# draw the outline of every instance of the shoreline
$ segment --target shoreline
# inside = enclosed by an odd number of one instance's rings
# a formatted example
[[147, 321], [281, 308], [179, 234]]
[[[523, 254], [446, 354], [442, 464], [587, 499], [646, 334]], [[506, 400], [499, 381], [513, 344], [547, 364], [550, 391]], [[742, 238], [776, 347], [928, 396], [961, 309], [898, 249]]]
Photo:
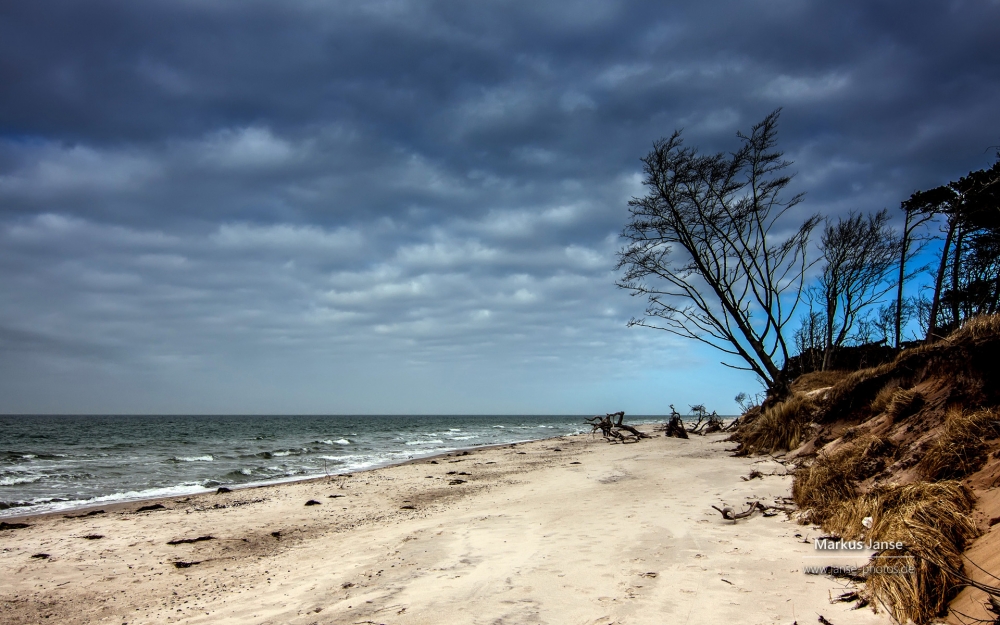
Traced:
[[[459, 447], [438, 452], [429, 455], [375, 463], [360, 469], [322, 474], [281, 478], [270, 480], [237, 484], [223, 484], [211, 487], [193, 487], [191, 491], [177, 494], [118, 499], [103, 503], [86, 500], [77, 505], [73, 505], [63, 508], [13, 514], [9, 511], [32, 506], [14, 506], [0, 511], [0, 522], [20, 522], [35, 517], [53, 515], [78, 514], [102, 508], [118, 510], [133, 504], [150, 503], [169, 501], [181, 498], [214, 493], [220, 485], [233, 491], [261, 488], [320, 479], [351, 473], [358, 473], [435, 458], [442, 455], [472, 450], [523, 444], [570, 436], [590, 436], [589, 432], [579, 432], [574, 434], [561, 434], [550, 437], [522, 439], [507, 443], [489, 443], [477, 446]], [[648, 421], [655, 416], [645, 415], [636, 415], [635, 419], [641, 420], [633, 424], [640, 430], [647, 431], [651, 427], [662, 425], [660, 421]], [[683, 416], [684, 422], [695, 422], [690, 416]], [[722, 417], [728, 422], [739, 417]], [[113, 493], [105, 496], [114, 496], [124, 493]], [[45, 416], [68, 416], [66, 415], [41, 415]]]
[[800, 525], [782, 515], [725, 522], [711, 505], [743, 507], [748, 499], [770, 502], [787, 496], [791, 477], [780, 475], [744, 480], [753, 468], [772, 474], [779, 466], [769, 459], [734, 458], [723, 434], [680, 440], [658, 436], [633, 444], [611, 444], [584, 434], [450, 452], [355, 474], [165, 500], [166, 509], [137, 513], [134, 506], [89, 517], [34, 516], [26, 528], [0, 531], [4, 548], [0, 555], [0, 623], [171, 623], [335, 625], [362, 622], [440, 625], [475, 623], [705, 623], [721, 621], [788, 624], [818, 612], [839, 625], [880, 625], [889, 621], [866, 610], [851, 611], [849, 604], [830, 605], [829, 596], [844, 589], [838, 580], [804, 573], [804, 566], [820, 563], [808, 539], [819, 536], [818, 529]]
[[[284, 485], [309, 482], [364, 473], [395, 466], [401, 466], [475, 450], [507, 447], [556, 439], [591, 435], [586, 433], [559, 435], [545, 438], [521, 440], [510, 443], [497, 443], [453, 449], [430, 455], [411, 458], [405, 460], [380, 463], [361, 469], [339, 473], [294, 477], [272, 481], [227, 485], [221, 485], [233, 493], [241, 491], [277, 487]], [[212, 487], [174, 495], [117, 500], [108, 503], [90, 502], [57, 510], [38, 511], [20, 515], [0, 516], [1, 522], [23, 522], [36, 518], [83, 514], [99, 509], [114, 512], [136, 505], [170, 502], [195, 496], [216, 494], [219, 487]], [[640, 429], [650, 424], [641, 424]]]
[[[476, 446], [458, 447], [432, 453], [426, 456], [416, 456], [401, 460], [391, 460], [376, 462], [363, 468], [343, 471], [279, 478], [257, 482], [249, 482], [237, 484], [222, 484], [210, 487], [192, 487], [191, 491], [167, 495], [156, 495], [117, 499], [106, 502], [95, 502], [91, 499], [63, 508], [26, 512], [22, 514], [11, 514], [10, 511], [33, 506], [14, 506], [0, 511], [0, 521], [9, 522], [13, 520], [20, 522], [26, 519], [41, 516], [79, 513], [100, 508], [117, 509], [134, 504], [169, 501], [181, 498], [214, 493], [220, 486], [234, 491], [261, 488], [321, 479], [351, 473], [360, 473], [428, 459], [452, 453], [535, 442], [566, 436], [588, 435], [588, 433], [580, 432], [573, 434], [561, 434], [550, 437], [532, 438], [502, 443], [489, 443]], [[657, 422], [640, 423], [638, 427], [655, 426]], [[125, 493], [112, 493], [103, 497], [113, 497]], [[178, 488], [178, 485], [161, 488]], [[639, 416], [638, 419], [651, 418]], [[69, 501], [57, 503], [74, 503]]]

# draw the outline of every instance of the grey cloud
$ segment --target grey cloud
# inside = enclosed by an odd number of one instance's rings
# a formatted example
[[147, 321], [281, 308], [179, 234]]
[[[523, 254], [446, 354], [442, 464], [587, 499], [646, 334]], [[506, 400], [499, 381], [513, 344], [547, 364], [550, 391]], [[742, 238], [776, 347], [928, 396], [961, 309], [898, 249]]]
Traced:
[[38, 356], [53, 356], [59, 358], [68, 358], [90, 360], [101, 360], [121, 356], [113, 346], [97, 344], [75, 337], [60, 337], [22, 329], [0, 326], [0, 349], [9, 354], [13, 354], [20, 358]]
[[[0, 357], [8, 409], [182, 411], [596, 411], [606, 408], [660, 412], [666, 404], [703, 401], [709, 380], [750, 391], [754, 380], [717, 368], [718, 357], [665, 335], [623, 328], [643, 305], [613, 288], [615, 254], [629, 196], [642, 193], [639, 160], [656, 138], [683, 126], [687, 143], [708, 150], [732, 150], [736, 133], [783, 105], [780, 141], [798, 174], [792, 185], [808, 194], [799, 214], [894, 207], [915, 189], [939, 184], [991, 160], [986, 147], [1000, 143], [1000, 52], [996, 47], [1000, 10], [996, 3], [866, 3], [734, 2], [725, 3], [541, 2], [191, 2], [100, 0], [92, 2], [19, 3], [0, 10], [0, 325], [15, 332]], [[412, 399], [366, 404], [386, 383]], [[478, 401], [455, 389], [478, 388]], [[25, 354], [33, 365], [17, 374]]]

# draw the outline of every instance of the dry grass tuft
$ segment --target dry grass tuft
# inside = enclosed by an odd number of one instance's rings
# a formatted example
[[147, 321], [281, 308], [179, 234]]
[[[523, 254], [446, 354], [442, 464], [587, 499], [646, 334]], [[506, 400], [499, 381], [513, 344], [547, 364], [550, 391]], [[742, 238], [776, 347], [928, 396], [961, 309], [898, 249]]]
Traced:
[[791, 383], [790, 388], [793, 393], [804, 393], [833, 386], [845, 379], [850, 373], [850, 371], [840, 370], [829, 370], [827, 371], [821, 371], [811, 372], [800, 376]]
[[880, 390], [871, 403], [872, 414], [878, 414], [883, 413], [892, 400], [893, 396], [900, 387], [900, 380], [897, 378], [891, 380]]
[[[959, 482], [947, 481], [935, 483], [922, 482], [904, 486], [894, 485], [877, 487], [868, 493], [844, 502], [823, 524], [824, 530], [848, 539], [903, 543], [903, 550], [884, 550], [874, 556], [868, 566], [865, 594], [874, 603], [883, 605], [897, 622], [926, 623], [936, 616], [943, 614], [959, 580], [948, 571], [962, 571], [961, 554], [967, 543], [979, 534], [970, 516], [974, 501], [968, 490]], [[872, 528], [866, 529], [862, 523], [867, 516], [872, 518]], [[906, 573], [900, 573], [899, 567], [905, 567]]]
[[762, 453], [776, 453], [795, 449], [801, 443], [803, 423], [807, 422], [814, 408], [812, 401], [802, 394], [794, 394], [787, 400], [768, 409], [746, 426], [745, 430], [739, 433], [740, 446], [736, 454], [743, 455]]
[[944, 340], [904, 349], [893, 362], [853, 372], [837, 383], [825, 395], [816, 416], [817, 423], [827, 423], [839, 420], [862, 421], [888, 408], [892, 398], [887, 387], [911, 388], [928, 380], [938, 379], [947, 380], [951, 389], [952, 399], [982, 405], [1000, 404], [1000, 377], [996, 373], [993, 356], [1000, 342], [1000, 315], [975, 317]]
[[868, 434], [861, 436], [830, 453], [820, 454], [812, 465], [797, 472], [793, 484], [792, 495], [799, 508], [810, 509], [813, 521], [821, 521], [835, 512], [843, 501], [854, 499], [856, 492], [854, 483], [876, 474], [883, 469], [888, 461], [894, 458], [897, 449], [889, 439]]
[[982, 315], [969, 320], [959, 329], [952, 333], [947, 340], [950, 342], [959, 342], [966, 340], [978, 341], [984, 339], [988, 339], [996, 337], [1000, 334], [1000, 315]]
[[846, 418], [867, 417], [872, 403], [880, 391], [896, 377], [893, 363], [887, 363], [877, 367], [862, 369], [851, 373], [827, 392], [819, 420], [825, 422]]
[[893, 422], [897, 422], [914, 414], [922, 408], [924, 404], [924, 398], [918, 391], [905, 389], [898, 389], [893, 395], [888, 405], [884, 411]]
[[986, 441], [1000, 437], [1000, 415], [994, 410], [982, 410], [970, 413], [956, 409], [948, 412], [942, 433], [927, 450], [919, 464], [920, 471], [931, 480], [958, 479], [975, 472], [982, 467], [987, 458], [988, 447]]

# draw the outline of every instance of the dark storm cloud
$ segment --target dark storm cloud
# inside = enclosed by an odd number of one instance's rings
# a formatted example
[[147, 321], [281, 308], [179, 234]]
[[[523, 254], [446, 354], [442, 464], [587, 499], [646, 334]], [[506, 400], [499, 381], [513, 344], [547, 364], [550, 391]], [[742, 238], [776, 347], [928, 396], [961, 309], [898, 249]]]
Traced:
[[661, 412], [664, 399], [702, 401], [707, 370], [727, 384], [752, 387], [753, 381], [705, 368], [717, 358], [666, 337], [622, 328], [643, 305], [614, 290], [614, 255], [629, 196], [642, 193], [638, 161], [655, 138], [683, 126], [688, 143], [710, 150], [732, 150], [736, 133], [781, 105], [781, 145], [796, 163], [795, 190], [808, 192], [801, 213], [893, 208], [913, 190], [935, 185], [991, 161], [988, 146], [1000, 143], [1000, 26], [998, 2], [837, 3], [753, 2], [660, 4], [617, 2], [252, 2], [232, 1], [7, 3], [0, 13], [0, 321], [6, 394], [9, 410], [435, 411], [593, 411], [610, 404]]

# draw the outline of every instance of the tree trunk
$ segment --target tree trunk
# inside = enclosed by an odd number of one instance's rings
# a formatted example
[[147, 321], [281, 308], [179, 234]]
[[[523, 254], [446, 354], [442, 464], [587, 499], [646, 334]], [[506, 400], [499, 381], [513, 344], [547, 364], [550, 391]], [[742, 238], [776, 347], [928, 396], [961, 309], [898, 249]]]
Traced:
[[936, 278], [928, 325], [928, 330], [925, 341], [930, 342], [935, 335], [937, 317], [940, 304], [940, 297], [947, 265], [951, 243], [953, 237], [957, 226], [957, 219], [953, 216], [949, 216], [949, 227], [941, 254], [941, 259]]
[[902, 240], [901, 245], [901, 253], [899, 265], [897, 292], [894, 325], [894, 346], [897, 350], [900, 348], [901, 340], [902, 312], [904, 279], [905, 279], [905, 265], [910, 239], [911, 232], [910, 231], [912, 215], [910, 210], [906, 210], [906, 215]]
[[994, 280], [993, 295], [991, 305], [989, 310], [989, 314], [997, 314], [998, 310], [998, 307], [1000, 307], [1000, 275]]
[[961, 312], [960, 307], [960, 299], [958, 295], [960, 287], [962, 245], [965, 233], [964, 229], [958, 227], [958, 234], [955, 240], [954, 256], [952, 264], [952, 269], [951, 284], [952, 296], [950, 304], [950, 308], [952, 313], [952, 322], [954, 325], [951, 329], [955, 329], [959, 326]]
[[834, 342], [833, 337], [835, 320], [838, 304], [839, 293], [834, 293], [832, 298], [827, 297], [826, 308], [826, 326], [824, 329], [824, 341], [825, 339], [823, 359], [820, 370], [826, 371], [832, 358], [832, 354], [834, 349]]

